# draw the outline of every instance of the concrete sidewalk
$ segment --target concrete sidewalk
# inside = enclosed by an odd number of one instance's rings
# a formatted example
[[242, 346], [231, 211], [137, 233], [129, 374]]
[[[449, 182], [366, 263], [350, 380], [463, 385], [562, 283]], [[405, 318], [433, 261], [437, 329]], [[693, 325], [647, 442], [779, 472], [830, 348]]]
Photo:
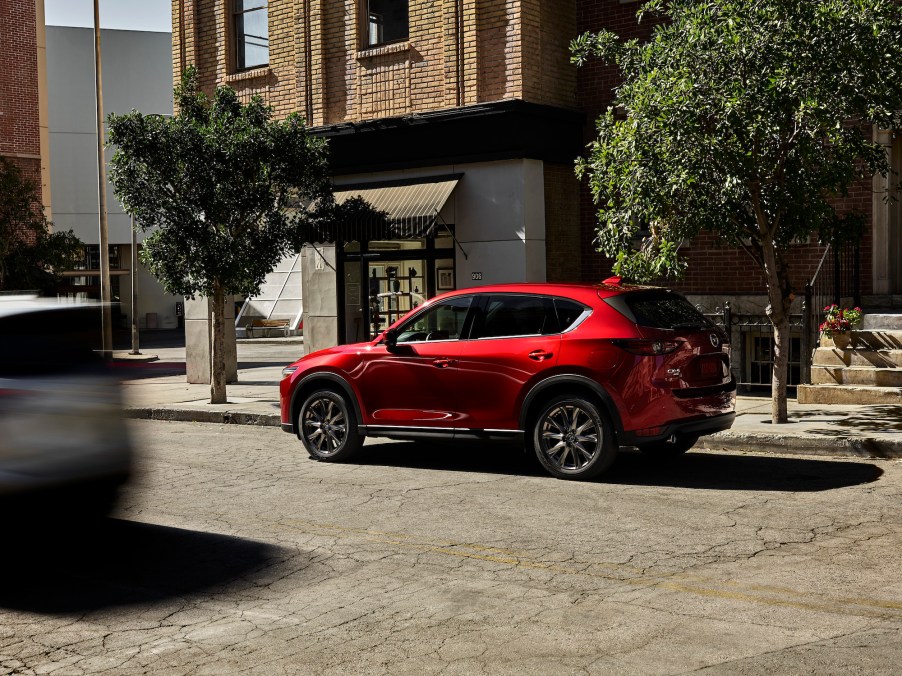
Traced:
[[[147, 348], [139, 357], [120, 352], [115, 353], [115, 366], [122, 373], [127, 415], [134, 418], [278, 426], [280, 422], [278, 386], [282, 368], [303, 354], [303, 341], [299, 338], [238, 340], [238, 382], [228, 385], [228, 404], [209, 405], [209, 385], [187, 384], [185, 377], [185, 348], [181, 347]], [[737, 418], [731, 430], [703, 438], [698, 447], [720, 450], [892, 458], [902, 458], [902, 405], [800, 405], [793, 398], [789, 402], [790, 423], [773, 426], [770, 421], [770, 398], [755, 396], [738, 396], [737, 401]]]

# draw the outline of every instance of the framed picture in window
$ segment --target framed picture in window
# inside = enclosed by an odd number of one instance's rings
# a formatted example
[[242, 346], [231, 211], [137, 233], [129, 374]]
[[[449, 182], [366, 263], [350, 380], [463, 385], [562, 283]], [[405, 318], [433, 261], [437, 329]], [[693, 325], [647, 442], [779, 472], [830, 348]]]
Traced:
[[454, 289], [454, 271], [450, 268], [438, 268], [436, 271], [437, 275], [436, 284], [438, 290], [450, 290]]

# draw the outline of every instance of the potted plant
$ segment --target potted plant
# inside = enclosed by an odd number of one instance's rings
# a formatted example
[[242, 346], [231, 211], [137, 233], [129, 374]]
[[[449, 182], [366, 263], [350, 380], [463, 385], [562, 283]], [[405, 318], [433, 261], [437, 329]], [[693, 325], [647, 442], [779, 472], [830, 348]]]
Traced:
[[860, 307], [848, 308], [842, 308], [834, 303], [824, 308], [825, 320], [819, 327], [822, 337], [822, 345], [827, 347], [832, 346], [842, 349], [847, 348], [851, 341], [850, 331], [861, 323], [862, 317], [862, 311]]

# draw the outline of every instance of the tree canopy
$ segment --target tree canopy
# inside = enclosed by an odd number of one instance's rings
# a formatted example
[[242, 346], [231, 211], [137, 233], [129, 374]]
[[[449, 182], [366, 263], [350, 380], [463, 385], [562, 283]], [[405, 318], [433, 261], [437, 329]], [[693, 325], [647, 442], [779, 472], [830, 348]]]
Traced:
[[597, 121], [598, 138], [577, 166], [577, 173], [587, 179], [598, 209], [600, 250], [616, 259], [615, 271], [639, 281], [682, 272], [685, 264], [679, 256], [680, 243], [706, 230], [747, 251], [767, 279], [768, 312], [775, 329], [774, 420], [786, 421], [785, 382], [788, 347], [788, 314], [792, 297], [786, 253], [791, 242], [818, 233], [824, 236], [848, 226], [834, 205], [856, 181], [890, 171], [885, 149], [873, 140], [872, 127], [898, 129], [902, 107], [902, 8], [892, 0], [650, 0], [639, 11], [640, 20], [657, 19], [650, 41], [622, 40], [609, 31], [584, 34], [571, 44], [576, 64], [595, 56], [619, 66], [623, 79], [612, 106]]
[[211, 402], [225, 402], [224, 326], [222, 312], [225, 295], [253, 296], [280, 259], [306, 241], [318, 241], [343, 212], [334, 202], [328, 170], [326, 141], [310, 135], [301, 116], [293, 113], [283, 120], [273, 120], [273, 112], [258, 96], [243, 104], [234, 90], [220, 85], [210, 97], [198, 88], [196, 69], [188, 68], [175, 92], [176, 114], [172, 117], [134, 113], [109, 116], [109, 143], [116, 147], [109, 172], [117, 197], [142, 228], [150, 232], [143, 245], [142, 261], [170, 293], [192, 297], [199, 295], [212, 299]]
[[35, 290], [47, 293], [53, 293], [63, 271], [74, 267], [84, 254], [84, 245], [71, 230], [52, 232], [43, 210], [43, 206], [35, 185], [24, 178], [19, 168], [7, 159], [0, 157], [0, 290]]
[[301, 206], [313, 201], [330, 202], [331, 195], [325, 142], [309, 134], [301, 117], [296, 113], [281, 121], [272, 120], [272, 110], [256, 97], [244, 105], [232, 88], [222, 86], [210, 98], [198, 89], [195, 69], [188, 69], [175, 92], [178, 113], [172, 117], [134, 113], [109, 116], [109, 142], [117, 148], [111, 162], [110, 175], [117, 197], [142, 228], [151, 232], [143, 244], [142, 260], [170, 294], [212, 296], [217, 285], [227, 294], [254, 295], [272, 268], [303, 235], [298, 230], [314, 225], [316, 215]]
[[[893, 0], [654, 0], [643, 5], [639, 17], [660, 19], [649, 42], [623, 41], [610, 32], [583, 35], [573, 43], [575, 62], [582, 63], [593, 54], [620, 66], [624, 79], [613, 106], [597, 121], [598, 138], [577, 169], [587, 178], [599, 209], [601, 250], [616, 258], [619, 271], [642, 279], [682, 271], [677, 244], [706, 229], [745, 249], [760, 266], [766, 265], [762, 247], [770, 241], [783, 253], [791, 241], [818, 232], [836, 222], [833, 198], [844, 195], [857, 178], [889, 172], [885, 150], [871, 138], [871, 124], [890, 130], [897, 127], [902, 106], [902, 14]], [[631, 247], [640, 230], [650, 233], [638, 248]]]

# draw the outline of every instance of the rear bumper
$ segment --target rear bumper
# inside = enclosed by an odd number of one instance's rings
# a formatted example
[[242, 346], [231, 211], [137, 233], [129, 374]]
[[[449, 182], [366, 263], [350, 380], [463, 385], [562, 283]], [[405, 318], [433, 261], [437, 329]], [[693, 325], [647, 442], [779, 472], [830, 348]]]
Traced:
[[618, 443], [623, 446], [632, 446], [663, 441], [674, 435], [694, 435], [703, 436], [730, 429], [735, 421], [736, 412], [730, 412], [684, 422], [677, 422], [662, 426], [660, 434], [652, 436], [638, 436], [633, 432], [623, 432]]
[[295, 433], [294, 425], [290, 423], [286, 423], [282, 422], [280, 426], [282, 431], [285, 432], [292, 434], [296, 434]]

